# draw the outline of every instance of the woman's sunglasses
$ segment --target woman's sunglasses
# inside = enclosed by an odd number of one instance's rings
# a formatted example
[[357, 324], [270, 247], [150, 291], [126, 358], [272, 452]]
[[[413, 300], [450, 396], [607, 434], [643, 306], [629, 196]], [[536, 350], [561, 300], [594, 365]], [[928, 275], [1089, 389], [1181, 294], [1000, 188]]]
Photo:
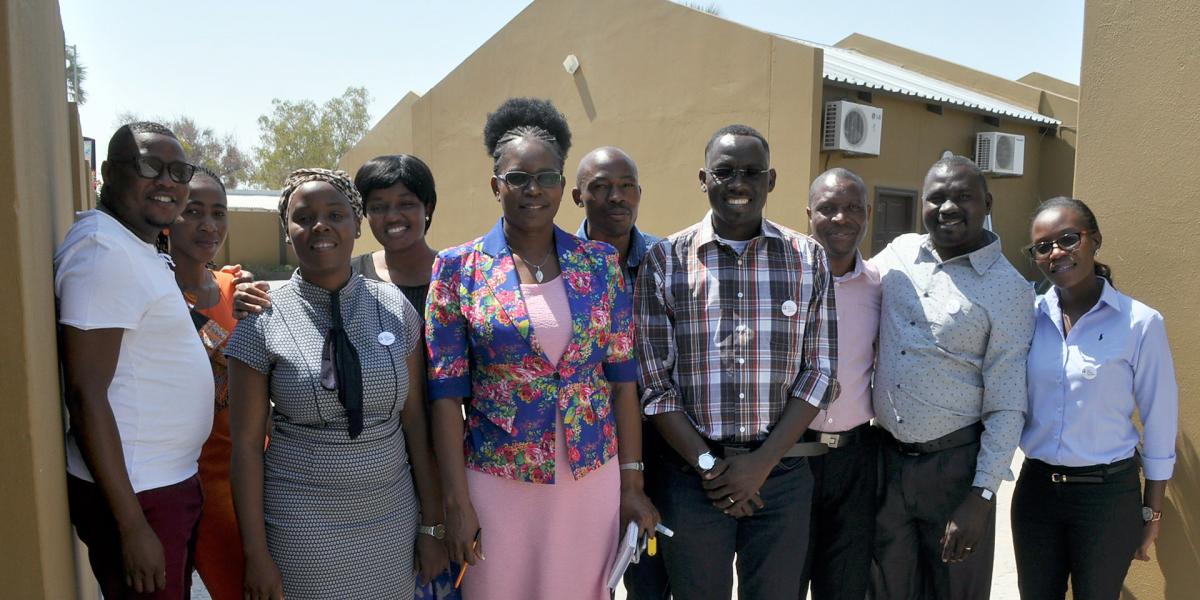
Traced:
[[496, 177], [504, 182], [511, 187], [519, 188], [523, 188], [529, 185], [532, 181], [536, 181], [539, 187], [544, 188], [553, 188], [563, 185], [564, 177], [561, 173], [553, 171], [545, 171], [534, 174], [521, 171], [510, 171], [503, 174], [497, 174]]
[[1032, 259], [1037, 260], [1045, 259], [1052, 253], [1054, 248], [1056, 247], [1065, 252], [1072, 252], [1078, 248], [1083, 238], [1089, 232], [1085, 231], [1067, 233], [1054, 240], [1035, 243], [1026, 248], [1026, 252]]

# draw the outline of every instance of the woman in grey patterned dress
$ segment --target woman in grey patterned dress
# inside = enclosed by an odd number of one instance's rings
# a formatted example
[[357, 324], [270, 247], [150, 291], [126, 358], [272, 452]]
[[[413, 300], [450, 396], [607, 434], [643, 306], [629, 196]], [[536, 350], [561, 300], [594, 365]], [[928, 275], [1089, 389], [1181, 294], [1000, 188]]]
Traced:
[[[362, 200], [344, 173], [308, 168], [291, 174], [280, 199], [280, 213], [301, 265], [290, 281], [271, 293], [272, 307], [240, 322], [228, 344], [233, 448], [232, 484], [246, 561], [246, 598], [412, 598], [415, 539], [420, 514], [430, 523], [441, 523], [442, 509], [424, 417], [423, 386], [409, 384], [425, 370], [420, 344], [422, 319], [396, 287], [368, 280], [351, 271], [350, 258], [362, 215]], [[421, 546], [423, 572], [445, 568], [445, 550], [438, 545]], [[272, 427], [269, 448], [262, 450], [269, 416]]]

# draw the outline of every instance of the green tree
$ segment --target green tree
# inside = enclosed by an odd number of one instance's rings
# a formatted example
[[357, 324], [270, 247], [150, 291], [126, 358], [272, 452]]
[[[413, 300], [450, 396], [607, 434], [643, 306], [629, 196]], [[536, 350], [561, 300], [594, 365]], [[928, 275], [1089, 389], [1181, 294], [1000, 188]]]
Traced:
[[83, 84], [86, 80], [87, 74], [87, 68], [79, 60], [76, 46], [66, 45], [66, 65], [65, 72], [67, 89], [70, 96], [77, 104], [82, 105], [86, 103], [87, 97], [86, 91]]
[[166, 124], [179, 138], [184, 149], [193, 164], [201, 165], [219, 174], [228, 188], [236, 188], [246, 182], [253, 171], [252, 160], [237, 146], [232, 134], [218, 135], [213, 128], [198, 126], [192, 118], [182, 116]]
[[335, 168], [339, 159], [367, 132], [370, 120], [368, 108], [370, 97], [365, 87], [350, 87], [341, 95], [318, 105], [311, 100], [291, 101], [272, 99], [272, 113], [258, 117], [259, 145], [254, 148], [254, 161], [257, 165], [253, 177], [254, 182], [269, 188], [279, 188], [293, 170], [305, 167]]
[[[171, 119], [156, 117], [149, 119], [164, 125], [175, 134], [191, 163], [203, 166], [220, 175], [226, 187], [232, 189], [245, 185], [254, 169], [250, 157], [238, 147], [231, 134], [220, 135], [213, 128], [199, 126], [192, 117], [179, 116]], [[126, 112], [119, 115], [117, 120], [121, 124], [144, 120], [139, 114]]]

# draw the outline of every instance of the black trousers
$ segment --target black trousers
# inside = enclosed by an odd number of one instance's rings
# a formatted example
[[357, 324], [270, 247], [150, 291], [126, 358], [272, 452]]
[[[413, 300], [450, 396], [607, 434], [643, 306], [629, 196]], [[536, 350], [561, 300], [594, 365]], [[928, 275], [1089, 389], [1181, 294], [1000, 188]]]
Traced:
[[1054, 483], [1043, 470], [1032, 468], [1027, 459], [1016, 485], [1012, 505], [1011, 520], [1020, 595], [1025, 600], [1061, 599], [1065, 597], [1069, 577], [1074, 597], [1082, 599], [1118, 599], [1134, 553], [1140, 544], [1144, 525], [1140, 515], [1142, 502], [1138, 468], [1130, 468], [1109, 477], [1102, 483]]
[[875, 539], [875, 567], [872, 580], [873, 597], [878, 600], [985, 600], [990, 597], [995, 541], [995, 507], [990, 512], [987, 531], [967, 560], [956, 563], [946, 563], [941, 560], [941, 542], [948, 520], [970, 491], [975, 473], [979, 442], [928, 454], [913, 456], [901, 453], [894, 444], [881, 442], [884, 479], [884, 494], [877, 517]]
[[674, 467], [667, 470], [663, 501], [658, 507], [665, 523], [674, 529], [674, 538], [659, 537], [659, 545], [665, 560], [672, 593], [676, 600], [727, 600], [731, 597], [735, 554], [738, 578], [738, 597], [742, 600], [796, 600], [799, 593], [800, 573], [807, 549], [813, 479], [807, 460], [801, 457], [783, 459], [770, 475], [759, 492], [765, 506], [750, 517], [735, 519], [714, 507], [705, 494], [700, 477], [689, 467]]
[[[671, 600], [671, 592], [663, 555], [661, 551], [652, 557], [647, 554], [642, 555], [638, 563], [630, 565], [626, 571], [623, 582], [627, 591], [628, 600]], [[661, 508], [666, 475], [665, 470], [673, 467], [668, 464], [666, 452], [673, 452], [663, 439], [655, 426], [648, 420], [644, 420], [642, 431], [643, 461], [645, 466], [644, 477], [645, 492], [655, 506]], [[677, 524], [663, 521], [668, 528], [676, 528]], [[657, 535], [660, 549], [665, 536]]]
[[871, 563], [877, 506], [877, 490], [879, 459], [879, 446], [873, 431], [868, 427], [863, 442], [854, 445], [833, 449], [829, 453], [809, 459], [815, 482], [809, 547], [803, 573], [799, 599], [803, 600], [810, 586], [813, 600], [863, 600], [867, 594]]

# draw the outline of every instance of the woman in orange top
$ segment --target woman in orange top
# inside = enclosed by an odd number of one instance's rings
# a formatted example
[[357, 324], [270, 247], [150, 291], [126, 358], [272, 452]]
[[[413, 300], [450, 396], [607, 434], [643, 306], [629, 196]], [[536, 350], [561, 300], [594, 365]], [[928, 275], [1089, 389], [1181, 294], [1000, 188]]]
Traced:
[[213, 270], [208, 268], [227, 234], [227, 199], [224, 187], [217, 174], [198, 166], [190, 185], [190, 197], [181, 218], [170, 227], [170, 254], [175, 264], [175, 275], [212, 364], [216, 392], [213, 429], [199, 457], [199, 473], [204, 493], [203, 513], [199, 523], [195, 552], [195, 566], [213, 600], [241, 600], [243, 596], [243, 562], [240, 536], [233, 505], [229, 477], [231, 453], [226, 362], [223, 352], [225, 344], [235, 325], [232, 302], [235, 284], [243, 274], [238, 267]]

